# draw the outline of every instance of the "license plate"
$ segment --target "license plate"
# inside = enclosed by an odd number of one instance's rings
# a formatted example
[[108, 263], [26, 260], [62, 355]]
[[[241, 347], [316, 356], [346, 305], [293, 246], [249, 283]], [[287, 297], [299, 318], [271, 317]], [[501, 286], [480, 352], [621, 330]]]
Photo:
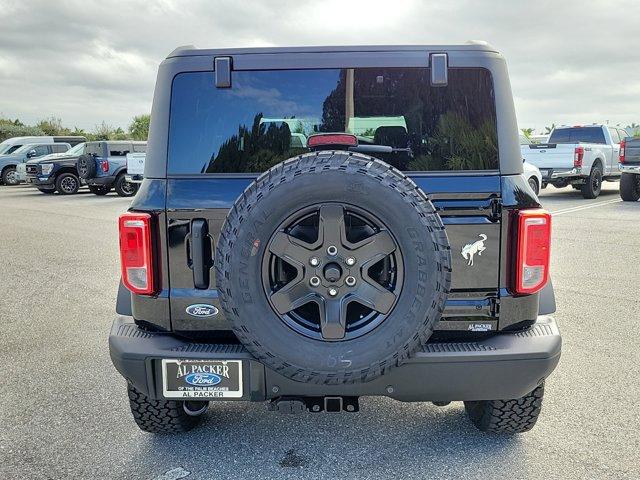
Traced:
[[239, 398], [243, 396], [242, 369], [242, 362], [238, 360], [177, 360], [162, 359], [163, 393], [164, 397], [169, 398], [194, 399]]

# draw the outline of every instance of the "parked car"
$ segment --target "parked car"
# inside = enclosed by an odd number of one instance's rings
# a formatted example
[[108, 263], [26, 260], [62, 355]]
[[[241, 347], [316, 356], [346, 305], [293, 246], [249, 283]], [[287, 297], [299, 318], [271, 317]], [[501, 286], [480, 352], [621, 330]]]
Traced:
[[128, 153], [126, 156], [126, 161], [127, 173], [125, 177], [128, 182], [135, 183], [141, 183], [144, 177], [144, 168], [146, 153], [142, 152], [138, 153]]
[[52, 194], [57, 190], [61, 195], [76, 194], [81, 185], [81, 181], [78, 175], [76, 167], [76, 163], [79, 156], [84, 153], [85, 143], [81, 143], [62, 153], [53, 154], [27, 161], [24, 165], [26, 173], [26, 183], [35, 187], [44, 194]]
[[86, 142], [84, 154], [79, 157], [76, 163], [76, 167], [80, 177], [89, 187], [90, 191], [97, 195], [107, 195], [113, 186], [119, 196], [125, 197], [134, 196], [138, 188], [137, 184], [127, 181], [126, 155], [133, 152], [146, 152], [146, 142], [136, 141], [96, 141], [98, 142]]
[[536, 166], [531, 164], [524, 160], [523, 163], [523, 172], [526, 179], [529, 185], [538, 196], [542, 183], [542, 175], [540, 171]]
[[618, 181], [620, 177], [620, 172], [617, 165], [619, 154], [621, 138], [628, 136], [625, 130], [620, 128], [593, 124], [595, 125], [563, 126], [554, 128], [547, 143], [533, 144], [522, 146], [522, 153], [525, 160], [539, 168], [543, 177], [543, 189], [548, 183], [560, 189], [572, 184], [576, 189], [580, 189], [584, 198], [595, 198], [599, 196], [601, 189], [602, 181]]
[[85, 136], [31, 136], [29, 137], [14, 137], [7, 139], [0, 143], [0, 155], [13, 153], [16, 150], [24, 145], [29, 144], [65, 143], [75, 146], [79, 143], [87, 142]]
[[620, 196], [625, 201], [638, 201], [640, 198], [640, 137], [628, 137], [622, 140], [620, 147], [619, 166], [621, 172], [620, 189]]
[[[40, 157], [54, 153], [60, 153], [68, 150], [72, 146], [68, 143], [47, 143], [43, 144], [37, 143], [23, 145], [9, 154], [0, 155], [0, 179], [2, 184], [7, 185], [16, 185], [26, 179], [26, 173], [23, 165], [27, 160]], [[20, 176], [16, 173], [17, 165], [22, 165]]]
[[[201, 421], [210, 401], [267, 401], [271, 410], [282, 412], [357, 412], [360, 396], [384, 396], [403, 401], [463, 402], [473, 424], [482, 431], [517, 433], [532, 429], [540, 413], [545, 381], [560, 360], [561, 337], [552, 315], [556, 305], [549, 276], [551, 218], [527, 184], [523, 173], [506, 62], [493, 46], [477, 43], [453, 46], [325, 47], [212, 50], [178, 49], [159, 67], [145, 168], [145, 195], [137, 195], [119, 221], [121, 282], [109, 343], [112, 362], [128, 383], [127, 395], [134, 421], [147, 432], [177, 432], [191, 429]], [[293, 142], [288, 122], [260, 123], [261, 118], [284, 119], [303, 116], [317, 119], [304, 144]], [[352, 118], [380, 118], [361, 136], [349, 131]]]

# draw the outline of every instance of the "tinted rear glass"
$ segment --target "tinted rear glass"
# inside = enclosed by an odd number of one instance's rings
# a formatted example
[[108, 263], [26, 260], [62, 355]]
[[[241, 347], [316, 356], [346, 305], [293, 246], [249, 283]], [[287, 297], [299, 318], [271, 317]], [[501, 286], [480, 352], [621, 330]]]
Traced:
[[391, 68], [387, 69], [354, 69], [247, 71], [233, 72], [233, 86], [228, 89], [215, 88], [213, 72], [182, 73], [175, 77], [172, 88], [168, 174], [221, 173], [259, 173], [288, 158], [307, 151], [307, 140], [311, 135], [328, 132], [346, 132], [357, 136], [359, 145], [381, 149], [370, 154], [406, 171], [463, 170], [498, 169], [495, 104], [490, 73], [483, 69], [449, 69], [449, 84], [444, 87], [431, 87], [429, 69], [413, 68]]
[[555, 129], [549, 139], [548, 143], [552, 144], [573, 143], [579, 143], [577, 142], [587, 143], [604, 144], [606, 143], [602, 127], [575, 127], [573, 128], [569, 128]]

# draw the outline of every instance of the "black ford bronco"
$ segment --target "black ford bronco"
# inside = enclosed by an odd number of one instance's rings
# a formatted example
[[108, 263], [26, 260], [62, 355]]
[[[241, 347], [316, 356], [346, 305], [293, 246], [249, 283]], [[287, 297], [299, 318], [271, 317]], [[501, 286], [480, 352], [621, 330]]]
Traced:
[[277, 412], [355, 412], [361, 396], [386, 396], [400, 401], [444, 403], [463, 401], [471, 421], [482, 431], [518, 433], [532, 429], [540, 412], [545, 380], [560, 360], [561, 338], [553, 317], [555, 302], [549, 272], [551, 219], [524, 178], [513, 103], [505, 60], [494, 48], [481, 42], [458, 46], [331, 47], [212, 50], [179, 47], [160, 65], [155, 92], [144, 180], [128, 212], [119, 217], [122, 278], [109, 345], [114, 366], [126, 378], [132, 415], [142, 431], [179, 432], [196, 426], [212, 401], [261, 401]]

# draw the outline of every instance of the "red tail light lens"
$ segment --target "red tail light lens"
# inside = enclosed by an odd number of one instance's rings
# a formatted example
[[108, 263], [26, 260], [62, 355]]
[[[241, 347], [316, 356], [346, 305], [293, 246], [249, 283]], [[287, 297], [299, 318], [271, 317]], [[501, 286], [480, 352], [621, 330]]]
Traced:
[[518, 232], [516, 254], [516, 264], [513, 289], [518, 294], [531, 294], [541, 290], [548, 281], [550, 260], [551, 226], [551, 215], [543, 209], [519, 210], [517, 217]]
[[309, 137], [307, 141], [307, 147], [312, 148], [322, 146], [338, 145], [341, 146], [358, 146], [358, 141], [356, 135], [346, 134], [317, 134]]
[[620, 143], [619, 160], [620, 163], [625, 163], [625, 156], [626, 140], [622, 140]]
[[584, 154], [584, 148], [582, 147], [576, 147], [574, 153], [574, 167], [582, 167], [583, 160]]
[[108, 160], [101, 160], [100, 162], [101, 168], [103, 172], [108, 173], [109, 169], [109, 164]]
[[125, 286], [133, 293], [144, 295], [149, 295], [155, 293], [151, 230], [151, 214], [128, 212], [119, 217], [119, 236], [122, 280]]

